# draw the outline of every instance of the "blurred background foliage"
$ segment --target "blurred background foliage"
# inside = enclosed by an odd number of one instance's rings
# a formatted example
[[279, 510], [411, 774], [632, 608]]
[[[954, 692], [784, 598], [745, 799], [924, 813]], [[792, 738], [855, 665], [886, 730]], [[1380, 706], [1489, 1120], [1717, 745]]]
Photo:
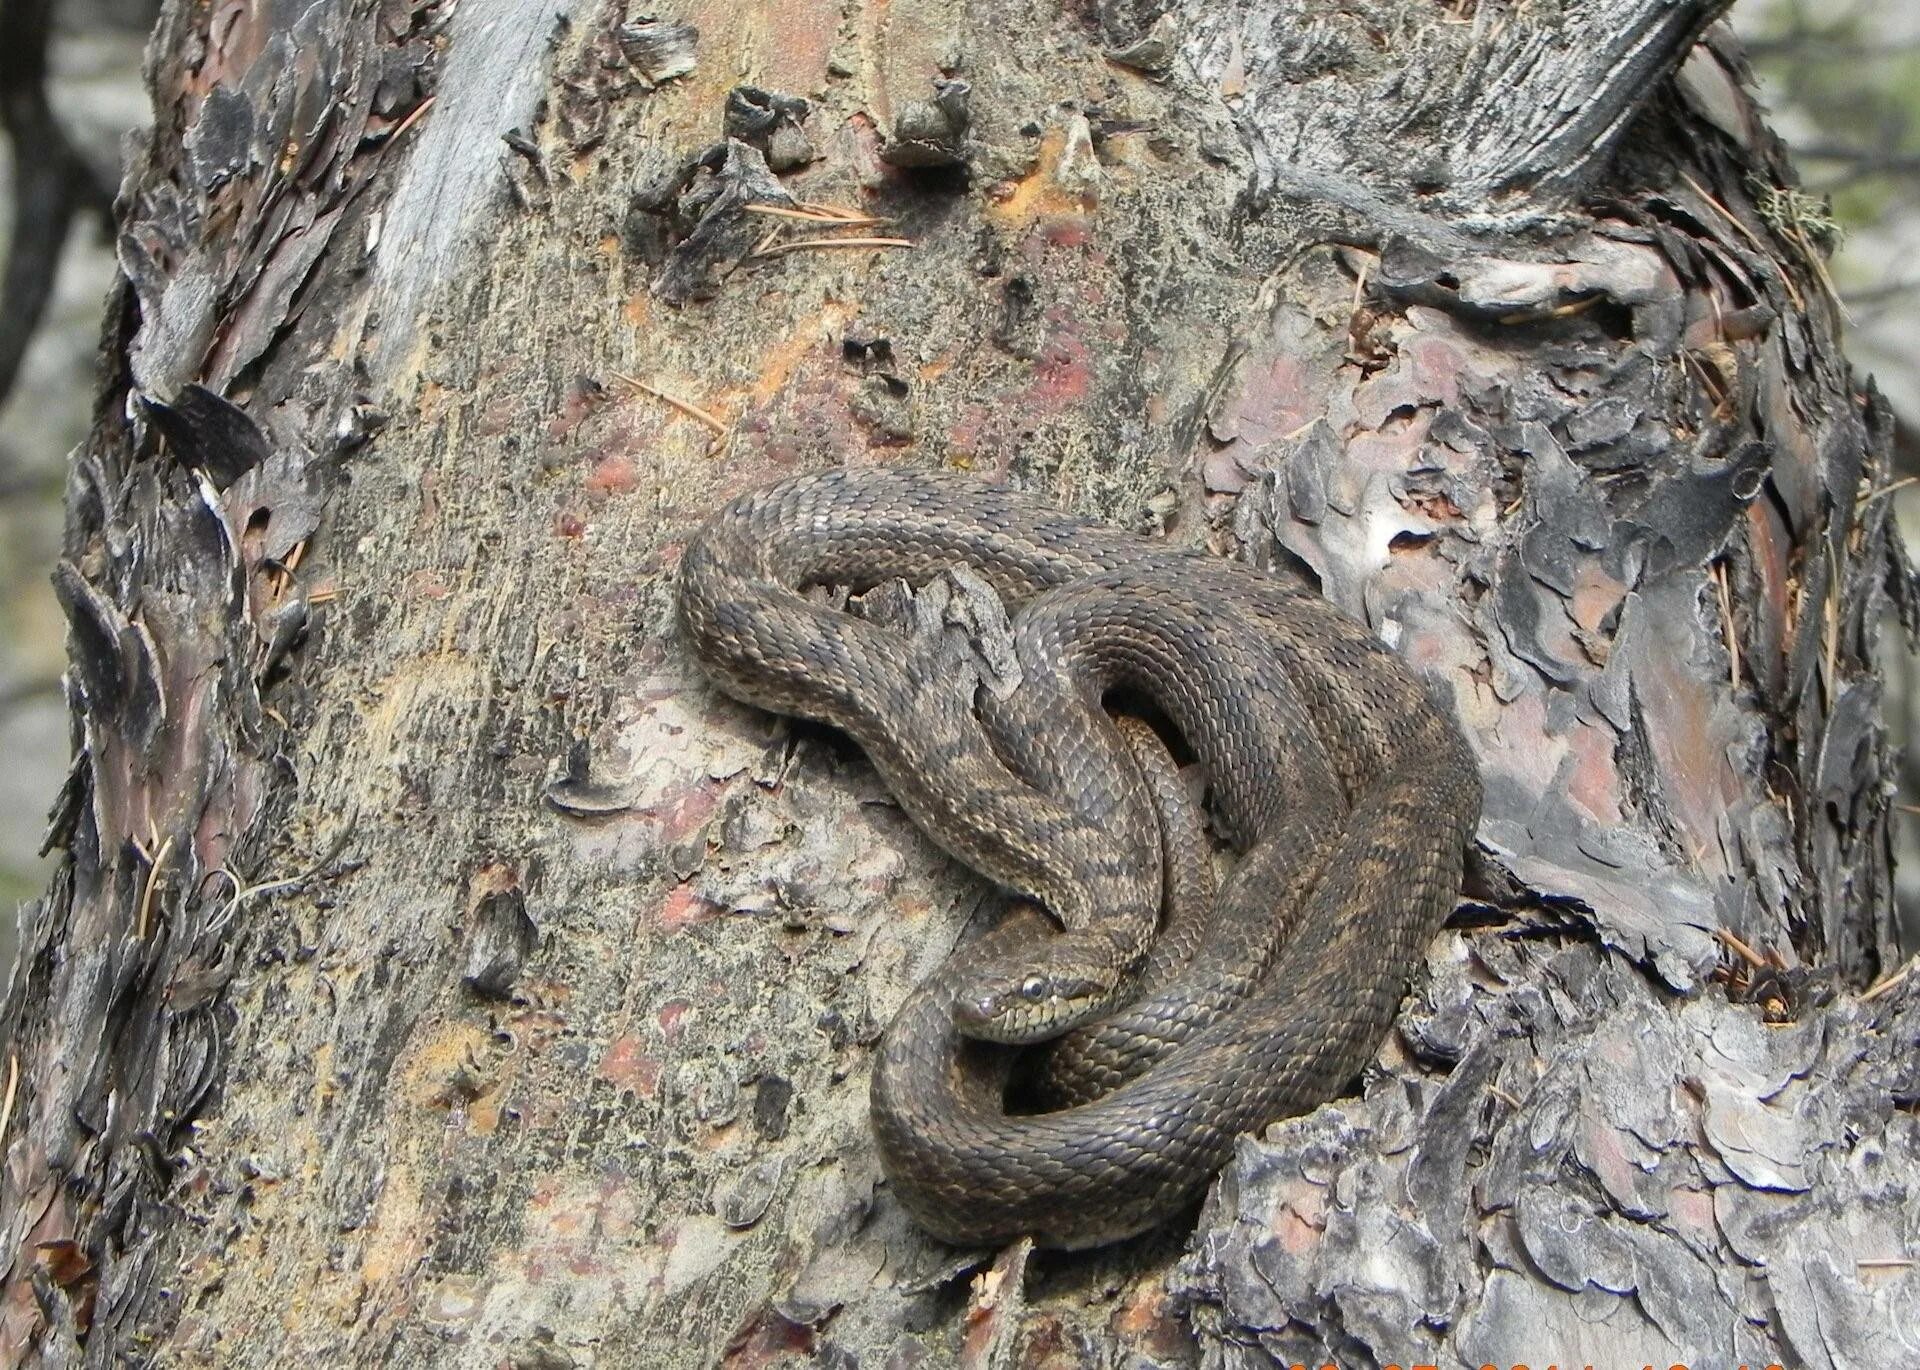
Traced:
[[1851, 316], [1850, 354], [1861, 370], [1874, 374], [1901, 412], [1908, 473], [1920, 473], [1920, 352], [1916, 352], [1916, 306], [1920, 304], [1920, 2], [1877, 0], [1744, 0], [1734, 11], [1759, 73], [1776, 129], [1791, 145], [1807, 192], [1828, 200], [1843, 236], [1829, 267]]
[[[1808, 192], [1828, 201], [1841, 232], [1830, 269], [1852, 319], [1849, 353], [1889, 394], [1901, 418], [1900, 476], [1916, 483], [1895, 492], [1911, 547], [1920, 524], [1920, 0], [1740, 0], [1732, 19], [1749, 44], [1775, 126], [1793, 146]], [[51, 298], [0, 413], [0, 967], [10, 962], [15, 906], [42, 891], [51, 866], [38, 853], [45, 813], [67, 769], [68, 723], [60, 695], [64, 628], [47, 579], [59, 546], [66, 454], [83, 438], [91, 409], [102, 302], [114, 269], [110, 241], [98, 219], [81, 214], [59, 255]], [[57, 123], [96, 179], [117, 184], [123, 137], [148, 119], [138, 66], [154, 0], [54, 0], [47, 89]], [[1920, 692], [1896, 639], [1889, 639], [1888, 721], [1902, 737], [1920, 736]], [[1920, 812], [1910, 808], [1901, 817], [1902, 899], [1910, 929], [1920, 924]], [[0, 232], [11, 238], [19, 157], [35, 158], [43, 149], [14, 147], [9, 137], [0, 169]], [[0, 57], [0, 80], [21, 78], [18, 43]], [[1903, 798], [1920, 795], [1920, 770], [1908, 759]], [[23, 0], [0, 0], [19, 16]]]

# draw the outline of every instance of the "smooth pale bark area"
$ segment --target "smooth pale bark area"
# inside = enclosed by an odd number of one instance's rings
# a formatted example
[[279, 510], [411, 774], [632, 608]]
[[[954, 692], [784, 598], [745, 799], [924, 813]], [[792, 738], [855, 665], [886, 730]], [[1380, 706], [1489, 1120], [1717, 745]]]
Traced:
[[[78, 755], [51, 832], [70, 860], [24, 921], [9, 995], [0, 1342], [17, 1362], [266, 1365], [1076, 1364], [1899, 1363], [1897, 1308], [1920, 1305], [1915, 984], [1858, 992], [1895, 969], [1886, 845], [1891, 771], [1871, 653], [1890, 595], [1911, 610], [1886, 502], [1888, 416], [1842, 360], [1817, 208], [1800, 200], [1710, 0], [1599, 0], [1576, 6], [1423, 3], [687, 3], [655, 18], [563, 0], [465, 0], [455, 8], [324, 0], [307, 7], [169, 5], [150, 60], [158, 129], [130, 169], [97, 430], [75, 461], [65, 562]], [[1398, 1031], [1352, 1096], [1244, 1143], [1198, 1223], [1097, 1256], [951, 1252], [916, 1235], [879, 1179], [866, 1120], [866, 1072], [879, 1028], [991, 896], [914, 832], [843, 739], [734, 706], [703, 685], [672, 630], [672, 570], [690, 529], [729, 493], [786, 472], [875, 461], [969, 468], [1116, 522], [1312, 578], [1429, 675], [1477, 746], [1488, 786], [1471, 901], [1435, 945]]]

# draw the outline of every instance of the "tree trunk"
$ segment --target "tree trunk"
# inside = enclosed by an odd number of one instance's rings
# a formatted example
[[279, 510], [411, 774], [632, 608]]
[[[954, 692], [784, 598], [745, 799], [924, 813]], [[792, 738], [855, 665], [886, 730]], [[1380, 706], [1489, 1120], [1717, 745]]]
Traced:
[[[479, 1365], [1236, 1363], [1886, 1366], [1914, 1359], [1893, 1310], [1920, 1306], [1919, 977], [1858, 992], [1893, 971], [1889, 758], [1871, 649], [1891, 598], [1914, 609], [1887, 515], [1888, 415], [1845, 365], [1821, 258], [1830, 232], [1757, 117], [1718, 0], [1598, 0], [1566, 6], [1399, 0], [1063, 4], [691, 3], [656, 21], [560, 0], [167, 7], [149, 61], [158, 125], [128, 172], [97, 427], [74, 461], [60, 590], [70, 618], [75, 761], [49, 833], [68, 860], [22, 921], [22, 957], [6, 1001], [3, 1344], [19, 1363]], [[842, 739], [736, 707], [703, 684], [672, 631], [672, 569], [689, 530], [728, 493], [788, 471], [881, 461], [969, 467], [1113, 521], [1312, 575], [1446, 692], [1481, 757], [1487, 792], [1472, 899], [1433, 949], [1396, 1033], [1354, 1095], [1243, 1142], [1198, 1227], [1086, 1257], [952, 1252], [918, 1236], [878, 1177], [865, 1110], [876, 1033], [986, 895], [912, 829]]]

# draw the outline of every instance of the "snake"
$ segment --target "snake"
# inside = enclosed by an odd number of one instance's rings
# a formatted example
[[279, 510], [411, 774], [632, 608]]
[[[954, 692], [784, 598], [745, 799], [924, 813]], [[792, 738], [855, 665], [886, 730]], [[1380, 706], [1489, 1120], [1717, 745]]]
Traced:
[[[1423, 953], [1453, 907], [1482, 792], [1471, 747], [1416, 673], [1361, 624], [1297, 580], [1115, 529], [957, 472], [840, 466], [791, 477], [732, 498], [692, 535], [681, 556], [677, 604], [683, 635], [710, 680], [743, 702], [841, 727], [863, 748], [907, 815], [951, 854], [1019, 896], [998, 927], [962, 947], [908, 998], [880, 1038], [869, 1095], [880, 1167], [907, 1213], [935, 1238], [972, 1247], [1020, 1239], [1069, 1250], [1106, 1244], [1155, 1227], [1190, 1207], [1231, 1157], [1237, 1138], [1336, 1097], [1378, 1050]], [[1190, 953], [1155, 961], [1150, 944], [1170, 887], [1166, 842], [1184, 842], [1136, 749], [1101, 705], [1117, 689], [1146, 697], [1204, 766], [1215, 827], [1238, 856]], [[963, 689], [908, 637], [834, 607], [818, 590], [926, 583], [957, 565], [983, 578], [1011, 611], [1021, 682], [1003, 698]], [[1009, 1108], [1007, 1086], [1024, 1043], [1051, 1036], [1029, 1076], [1038, 1112]]]

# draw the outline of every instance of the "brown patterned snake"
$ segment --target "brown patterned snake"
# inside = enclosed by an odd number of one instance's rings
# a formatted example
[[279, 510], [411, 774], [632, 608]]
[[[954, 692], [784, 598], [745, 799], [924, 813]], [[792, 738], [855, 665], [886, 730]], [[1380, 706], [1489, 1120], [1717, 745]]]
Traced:
[[[709, 675], [741, 700], [841, 726], [863, 746], [911, 818], [962, 860], [1047, 907], [1068, 932], [1021, 908], [957, 954], [910, 998], [881, 1041], [871, 1105], [883, 1167], [907, 1210], [935, 1236], [973, 1245], [1031, 1236], [1043, 1245], [1085, 1248], [1144, 1230], [1183, 1208], [1230, 1157], [1235, 1138], [1337, 1094], [1379, 1047], [1413, 968], [1454, 902], [1481, 792], [1471, 751], [1410, 671], [1363, 628], [1306, 590], [1245, 566], [1149, 543], [956, 475], [869, 468], [791, 478], [731, 501], [689, 543], [680, 572], [681, 623]], [[1157, 704], [1206, 768], [1217, 827], [1240, 854], [1191, 959], [1156, 959], [1141, 988], [1127, 982], [1160, 909], [1163, 881], [1155, 776], [1099, 706], [1112, 687], [1132, 689]], [[958, 562], [984, 578], [1012, 609], [1022, 683], [1005, 698], [966, 698], [901, 636], [805, 597], [809, 587], [927, 581]], [[1141, 996], [1055, 1045], [1033, 1088], [1055, 1111], [1009, 1114], [1004, 1097], [1010, 1050], [976, 1038], [1027, 1039], [1087, 1019], [1133, 989]]]

